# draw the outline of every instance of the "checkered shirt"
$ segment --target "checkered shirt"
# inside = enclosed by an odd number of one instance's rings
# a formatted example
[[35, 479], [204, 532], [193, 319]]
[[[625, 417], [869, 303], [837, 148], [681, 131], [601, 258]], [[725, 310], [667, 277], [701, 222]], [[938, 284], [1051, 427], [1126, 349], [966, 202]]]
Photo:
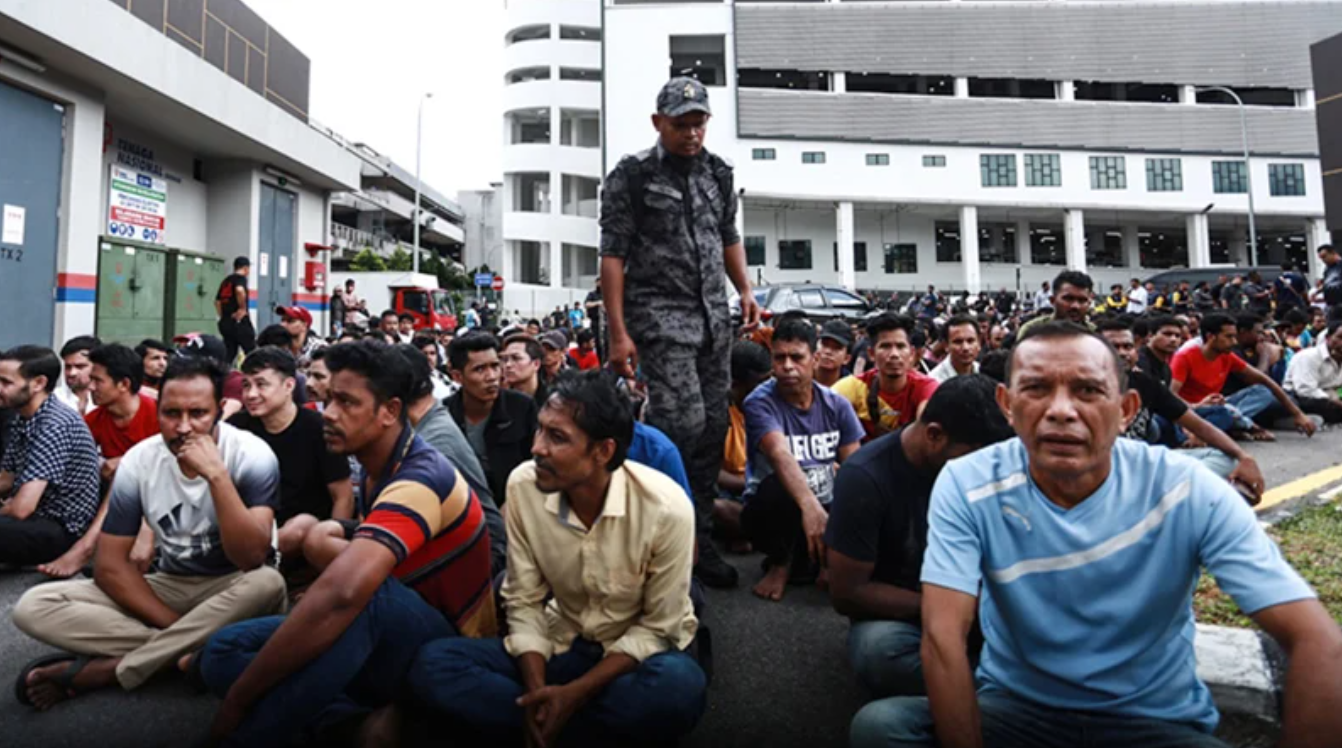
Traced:
[[98, 510], [100, 478], [97, 447], [83, 419], [72, 408], [49, 396], [31, 418], [19, 417], [10, 424], [3, 455], [0, 459], [0, 471], [15, 474], [14, 493], [27, 483], [36, 480], [48, 481], [34, 514], [59, 522], [73, 537], [83, 536]]

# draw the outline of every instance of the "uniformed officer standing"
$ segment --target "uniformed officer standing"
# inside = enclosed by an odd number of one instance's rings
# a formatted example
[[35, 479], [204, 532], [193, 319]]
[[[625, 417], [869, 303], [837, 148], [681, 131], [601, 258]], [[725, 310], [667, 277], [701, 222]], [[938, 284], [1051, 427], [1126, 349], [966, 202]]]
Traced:
[[605, 180], [601, 213], [601, 278], [610, 344], [610, 361], [617, 371], [628, 376], [638, 367], [649, 388], [647, 421], [667, 434], [682, 454], [696, 506], [700, 553], [696, 572], [705, 585], [727, 587], [736, 584], [737, 572], [718, 555], [707, 534], [728, 425], [729, 360], [733, 333], [725, 290], [728, 276], [740, 294], [742, 318], [747, 330], [758, 326], [760, 313], [748, 278], [745, 254], [736, 225], [737, 203], [731, 166], [702, 147], [711, 112], [706, 89], [696, 80], [679, 76], [661, 88], [652, 122], [660, 137], [655, 148], [622, 159]]

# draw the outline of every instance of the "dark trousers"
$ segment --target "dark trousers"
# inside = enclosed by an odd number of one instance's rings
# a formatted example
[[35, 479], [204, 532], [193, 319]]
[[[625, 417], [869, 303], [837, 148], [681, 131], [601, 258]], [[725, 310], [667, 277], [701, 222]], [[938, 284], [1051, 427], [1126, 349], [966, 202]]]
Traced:
[[746, 502], [741, 515], [742, 530], [755, 549], [765, 554], [766, 567], [792, 566], [794, 575], [804, 575], [810, 568], [805, 535], [802, 526], [802, 516], [800, 508], [795, 500], [786, 490], [778, 475], [774, 474], [761, 481], [755, 492]]
[[717, 480], [729, 425], [730, 356], [731, 340], [729, 334], [716, 339], [709, 335], [702, 345], [696, 347], [659, 340], [635, 340], [638, 349], [640, 370], [646, 380], [649, 397], [645, 421], [664, 432], [677, 447], [683, 459], [696, 508], [696, 527], [701, 536], [710, 528], [713, 503], [717, 496]]
[[[455, 628], [440, 612], [427, 604], [418, 594], [394, 579], [385, 580], [358, 616], [329, 649], [271, 689], [250, 711], [226, 746], [287, 746], [357, 714], [370, 712], [401, 697], [405, 678], [420, 647], [431, 641], [456, 636]], [[208, 688], [222, 699], [285, 619], [276, 616], [239, 622], [216, 632], [201, 652], [200, 669]]]
[[1294, 397], [1297, 403], [1304, 413], [1322, 416], [1327, 424], [1332, 424], [1342, 423], [1342, 403], [1332, 400], [1321, 398], [1306, 398]]
[[78, 538], [69, 534], [60, 523], [48, 518], [32, 515], [23, 521], [12, 517], [0, 517], [0, 563], [29, 566], [46, 563], [56, 560], [70, 548]]
[[234, 320], [230, 315], [219, 320], [218, 327], [222, 339], [225, 344], [228, 358], [228, 366], [234, 366], [240, 348], [244, 354], [252, 352], [256, 346], [255, 342], [256, 334], [250, 316], [245, 316], [240, 320]]

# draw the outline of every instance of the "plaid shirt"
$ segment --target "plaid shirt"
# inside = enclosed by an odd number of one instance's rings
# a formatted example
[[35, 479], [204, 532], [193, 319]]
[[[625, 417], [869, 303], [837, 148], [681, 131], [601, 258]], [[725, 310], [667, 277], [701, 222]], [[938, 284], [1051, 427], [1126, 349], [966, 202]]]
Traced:
[[305, 340], [301, 348], [297, 357], [297, 367], [305, 372], [311, 364], [311, 357], [314, 352], [320, 349], [326, 348], [329, 344], [313, 331], [309, 330], [306, 334]]
[[82, 536], [92, 522], [99, 505], [99, 468], [97, 447], [85, 423], [73, 409], [49, 396], [31, 418], [19, 417], [11, 423], [0, 462], [0, 471], [15, 474], [14, 493], [27, 483], [36, 480], [46, 481], [47, 485], [34, 514], [58, 522], [73, 536]]

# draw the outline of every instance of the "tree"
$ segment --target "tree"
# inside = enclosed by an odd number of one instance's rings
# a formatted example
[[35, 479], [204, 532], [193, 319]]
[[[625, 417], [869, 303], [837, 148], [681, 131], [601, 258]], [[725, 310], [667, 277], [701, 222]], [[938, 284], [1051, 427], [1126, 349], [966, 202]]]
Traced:
[[353, 271], [370, 272], [381, 272], [387, 269], [386, 264], [383, 259], [373, 252], [371, 248], [363, 248], [350, 263], [350, 269]]
[[387, 265], [387, 269], [393, 271], [411, 271], [413, 268], [413, 259], [411, 255], [402, 248], [398, 247], [388, 260]]

